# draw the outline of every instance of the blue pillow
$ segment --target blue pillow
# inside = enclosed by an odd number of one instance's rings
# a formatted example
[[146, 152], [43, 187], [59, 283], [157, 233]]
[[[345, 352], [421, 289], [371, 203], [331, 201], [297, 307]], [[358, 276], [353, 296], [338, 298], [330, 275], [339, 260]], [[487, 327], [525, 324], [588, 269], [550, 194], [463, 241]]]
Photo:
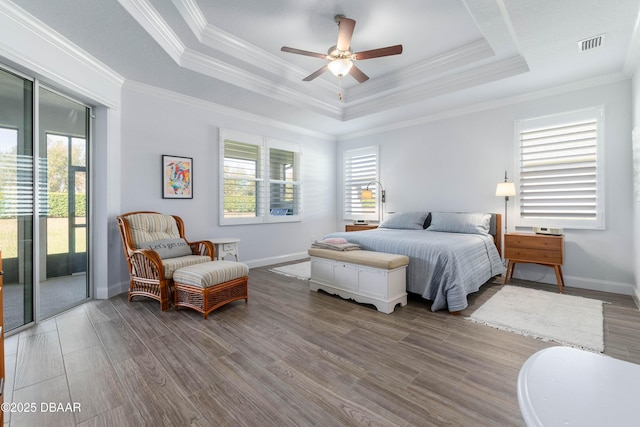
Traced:
[[429, 213], [427, 212], [399, 212], [393, 214], [391, 217], [383, 221], [379, 228], [401, 229], [418, 230], [424, 229], [424, 225]]
[[449, 232], [454, 233], [479, 234], [489, 234], [490, 228], [490, 223], [491, 215], [483, 213], [443, 213], [433, 212], [431, 218], [431, 224], [428, 228], [429, 231]]

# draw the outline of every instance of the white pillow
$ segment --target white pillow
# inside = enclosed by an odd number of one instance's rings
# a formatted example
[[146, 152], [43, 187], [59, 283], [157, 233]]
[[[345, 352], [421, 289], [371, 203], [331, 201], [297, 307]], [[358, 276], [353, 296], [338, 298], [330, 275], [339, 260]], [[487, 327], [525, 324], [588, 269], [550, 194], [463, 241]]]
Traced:
[[455, 233], [478, 234], [489, 234], [490, 228], [490, 223], [491, 215], [483, 213], [444, 213], [432, 212], [431, 224], [428, 228], [429, 231], [450, 232]]

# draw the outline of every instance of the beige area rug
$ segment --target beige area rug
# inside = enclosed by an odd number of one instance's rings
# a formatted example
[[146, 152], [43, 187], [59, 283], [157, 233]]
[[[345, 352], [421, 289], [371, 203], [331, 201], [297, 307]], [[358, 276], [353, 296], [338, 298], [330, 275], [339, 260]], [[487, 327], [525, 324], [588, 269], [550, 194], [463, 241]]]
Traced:
[[603, 301], [514, 286], [506, 285], [475, 311], [471, 314], [469, 320], [499, 329], [558, 343], [595, 352], [604, 352], [603, 323]]
[[297, 278], [301, 280], [309, 280], [311, 273], [310, 261], [304, 261], [306, 262], [297, 263], [275, 268], [268, 270], [270, 271], [287, 276]]

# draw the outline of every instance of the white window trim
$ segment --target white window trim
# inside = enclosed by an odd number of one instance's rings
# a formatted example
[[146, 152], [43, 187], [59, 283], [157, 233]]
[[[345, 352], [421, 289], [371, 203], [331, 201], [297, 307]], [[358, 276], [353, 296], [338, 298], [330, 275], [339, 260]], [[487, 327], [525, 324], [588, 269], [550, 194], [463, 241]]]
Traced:
[[[292, 222], [298, 222], [302, 220], [302, 186], [300, 166], [302, 159], [302, 151], [299, 144], [277, 140], [228, 129], [220, 129], [219, 134], [219, 220], [220, 226]], [[254, 145], [261, 147], [260, 159], [262, 174], [256, 181], [264, 182], [262, 199], [265, 206], [262, 213], [252, 217], [230, 218], [225, 218], [224, 211], [224, 185], [225, 181], [224, 170], [224, 140], [232, 140]], [[299, 160], [296, 164], [298, 181], [292, 181], [293, 185], [299, 186], [298, 196], [299, 214], [278, 216], [269, 214], [270, 190], [269, 161], [269, 148], [275, 148], [290, 151], [298, 154]]]
[[[600, 230], [605, 228], [605, 179], [604, 139], [605, 131], [605, 109], [603, 105], [551, 115], [516, 121], [514, 138], [515, 144], [515, 177], [514, 181], [517, 190], [515, 199], [516, 221], [516, 227], [532, 227], [536, 226], [555, 227], [570, 229], [585, 229]], [[542, 218], [525, 218], [521, 217], [520, 207], [521, 199], [520, 191], [521, 185], [520, 175], [521, 157], [520, 135], [523, 130], [532, 129], [538, 127], [549, 127], [566, 124], [585, 119], [596, 119], [597, 126], [596, 137], [596, 219]]]

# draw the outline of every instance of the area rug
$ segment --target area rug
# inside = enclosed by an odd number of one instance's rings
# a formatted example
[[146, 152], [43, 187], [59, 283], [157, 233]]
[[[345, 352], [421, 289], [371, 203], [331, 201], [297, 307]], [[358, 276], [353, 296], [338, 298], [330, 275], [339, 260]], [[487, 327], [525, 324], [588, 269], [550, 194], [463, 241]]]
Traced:
[[301, 280], [309, 280], [311, 274], [310, 272], [311, 268], [310, 266], [311, 264], [309, 260], [304, 262], [298, 263], [275, 268], [268, 270], [270, 271], [287, 276], [297, 278]]
[[603, 301], [520, 287], [506, 285], [469, 316], [469, 320], [499, 329], [558, 343], [595, 352], [604, 352], [603, 323]]

